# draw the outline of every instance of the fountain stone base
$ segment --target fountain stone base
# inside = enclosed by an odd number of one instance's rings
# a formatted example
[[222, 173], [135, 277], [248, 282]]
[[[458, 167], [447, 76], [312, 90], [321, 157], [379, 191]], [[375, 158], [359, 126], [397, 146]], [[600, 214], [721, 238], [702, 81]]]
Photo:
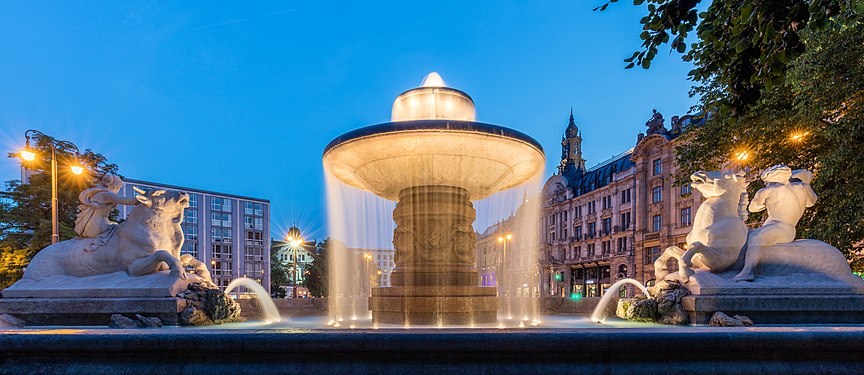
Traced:
[[398, 203], [392, 215], [397, 225], [394, 234], [394, 245], [396, 249], [396, 267], [391, 275], [391, 288], [373, 288], [369, 304], [374, 321], [378, 323], [409, 325], [465, 325], [495, 322], [497, 318], [498, 301], [495, 287], [481, 287], [479, 274], [475, 267], [475, 235], [472, 225], [476, 217], [476, 213], [470, 201], [470, 194], [464, 189], [447, 186], [419, 186], [400, 191]]

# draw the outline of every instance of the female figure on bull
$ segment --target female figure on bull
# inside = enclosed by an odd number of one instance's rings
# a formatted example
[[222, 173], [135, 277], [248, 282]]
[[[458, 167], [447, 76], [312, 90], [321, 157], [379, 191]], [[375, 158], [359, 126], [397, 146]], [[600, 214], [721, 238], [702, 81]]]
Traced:
[[79, 194], [80, 203], [74, 230], [81, 238], [102, 238], [104, 241], [93, 241], [92, 245], [87, 247], [86, 251], [94, 251], [99, 245], [104, 245], [105, 241], [112, 233], [117, 224], [109, 220], [109, 215], [119, 204], [128, 205], [135, 205], [140, 202], [134, 197], [124, 197], [117, 194], [124, 184], [120, 177], [106, 174], [95, 187], [86, 189]]

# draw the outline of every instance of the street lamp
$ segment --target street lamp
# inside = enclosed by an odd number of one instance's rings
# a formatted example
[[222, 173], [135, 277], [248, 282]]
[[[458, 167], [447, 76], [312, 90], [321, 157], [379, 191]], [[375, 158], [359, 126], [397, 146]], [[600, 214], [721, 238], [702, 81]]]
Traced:
[[364, 254], [364, 258], [366, 263], [365, 270], [366, 284], [368, 282], [370, 295], [371, 295], [372, 283], [370, 266], [370, 262], [373, 257], [371, 254]]
[[297, 250], [303, 243], [300, 230], [296, 226], [292, 226], [288, 231], [285, 239], [289, 246], [293, 250], [293, 254], [292, 283], [292, 298], [298, 298], [297, 277]]
[[39, 138], [50, 139], [51, 155], [51, 185], [52, 235], [51, 240], [53, 245], [59, 242], [59, 219], [58, 208], [59, 204], [57, 196], [57, 172], [56, 149], [58, 146], [63, 148], [75, 150], [75, 161], [70, 167], [73, 174], [78, 175], [82, 174], [84, 170], [80, 163], [79, 158], [80, 151], [77, 146], [70, 142], [54, 139], [37, 130], [30, 130], [25, 131], [25, 147], [18, 153], [25, 162], [34, 161], [37, 155], [35, 150], [30, 146], [31, 133], [36, 134]]

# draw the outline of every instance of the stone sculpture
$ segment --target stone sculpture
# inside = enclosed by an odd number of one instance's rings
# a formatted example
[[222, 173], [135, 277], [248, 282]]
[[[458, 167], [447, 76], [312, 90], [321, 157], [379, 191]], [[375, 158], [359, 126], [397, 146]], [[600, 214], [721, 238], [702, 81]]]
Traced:
[[[23, 276], [23, 280], [35, 280], [58, 276], [87, 277], [125, 271], [131, 276], [142, 276], [162, 270], [170, 270], [171, 275], [186, 280], [185, 266], [194, 267], [199, 276], [210, 281], [210, 273], [204, 264], [188, 254], [180, 255], [184, 237], [180, 223], [183, 219], [184, 209], [189, 205], [189, 195], [183, 192], [160, 190], [154, 190], [135, 196], [136, 201], [140, 203], [132, 210], [127, 220], [120, 224], [110, 225], [110, 236], [104, 239], [104, 244], [94, 248], [92, 245], [94, 238], [77, 238], [57, 243], [43, 249], [32, 259]], [[99, 227], [106, 222], [99, 220]]]
[[732, 279], [736, 281], [752, 281], [754, 277], [754, 269], [759, 262], [763, 248], [775, 244], [790, 243], [795, 240], [796, 232], [796, 226], [806, 208], [813, 207], [818, 197], [809, 185], [813, 174], [807, 170], [797, 170], [793, 172], [789, 167], [779, 164], [766, 169], [761, 175], [761, 179], [765, 182], [766, 186], [758, 191], [749, 205], [749, 212], [759, 212], [767, 209], [768, 218], [760, 228], [750, 231], [748, 238], [745, 262], [743, 270]]
[[655, 262], [655, 275], [659, 281], [671, 272], [667, 269], [667, 259], [672, 258], [678, 259], [680, 280], [686, 282], [693, 273], [694, 268], [705, 269], [715, 273], [724, 271], [735, 263], [747, 238], [747, 228], [742, 218], [743, 207], [746, 206], [746, 188], [748, 184], [743, 174], [699, 171], [691, 175], [692, 187], [699, 191], [706, 199], [698, 209], [694, 218], [692, 231], [687, 236], [687, 249], [682, 249], [677, 246], [668, 247]]
[[[756, 274], [774, 277], [784, 277], [795, 274], [809, 274], [815, 277], [824, 277], [861, 288], [861, 279], [853, 276], [845, 256], [835, 247], [818, 240], [795, 240], [795, 226], [806, 208], [814, 205], [818, 198], [809, 185], [813, 175], [807, 170], [792, 170], [783, 164], [770, 167], [760, 175], [767, 185], [756, 193], [748, 209], [754, 212], [768, 210], [768, 218], [762, 227], [748, 232], [744, 222], [747, 214], [743, 208], [748, 206], [745, 189], [747, 184], [742, 174], [724, 174], [717, 172], [698, 172], [691, 175], [692, 186], [701, 192], [706, 199], [699, 208], [694, 218], [693, 227], [687, 238], [688, 247], [686, 251], [675, 246], [667, 248], [654, 264], [656, 279], [674, 278], [667, 269], [667, 259], [678, 258], [680, 266], [677, 279], [687, 284], [695, 269], [701, 269], [717, 276], [713, 277], [704, 276], [701, 280], [686, 285], [693, 290], [710, 285], [714, 287], [728, 281], [754, 281]], [[724, 272], [733, 266], [740, 271], [734, 277], [726, 276]], [[743, 250], [744, 256], [743, 264], [736, 264]], [[765, 281], [769, 283], [782, 283], [788, 281]]]
[[[123, 185], [123, 181], [117, 176], [106, 174], [95, 187], [86, 189], [79, 194], [80, 203], [74, 229], [77, 235], [84, 238], [93, 238], [100, 237], [107, 239], [117, 224], [109, 220], [109, 215], [119, 204], [128, 205], [135, 205], [140, 202], [134, 197], [123, 197], [117, 194]], [[98, 244], [104, 246], [104, 240]], [[91, 251], [96, 249], [87, 249]]]

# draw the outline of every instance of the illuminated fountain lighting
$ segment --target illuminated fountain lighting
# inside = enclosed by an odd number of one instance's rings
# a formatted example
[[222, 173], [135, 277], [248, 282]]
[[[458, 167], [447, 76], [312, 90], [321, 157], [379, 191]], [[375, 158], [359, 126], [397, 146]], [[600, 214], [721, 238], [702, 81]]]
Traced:
[[282, 318], [275, 304], [266, 289], [251, 278], [242, 277], [231, 281], [225, 289], [225, 294], [230, 295], [231, 291], [240, 286], [252, 291], [256, 297], [257, 304], [263, 313], [265, 321], [268, 323], [282, 322]]
[[[390, 275], [391, 288], [371, 288], [361, 260], [346, 247], [335, 253], [329, 274], [335, 277], [330, 283], [331, 316], [363, 309], [371, 310], [373, 323], [450, 326], [492, 323], [497, 321], [499, 300], [497, 287], [480, 286], [480, 276], [475, 266], [475, 234], [473, 226], [477, 213], [472, 203], [540, 178], [546, 158], [539, 143], [528, 135], [508, 128], [476, 121], [474, 102], [466, 93], [446, 86], [439, 74], [433, 72], [426, 76], [420, 86], [402, 93], [393, 102], [390, 122], [360, 128], [337, 137], [326, 147], [322, 159], [327, 178], [329, 223], [333, 238], [347, 242], [366, 240], [365, 236], [380, 236], [382, 226], [392, 230], [396, 266]], [[521, 276], [513, 276], [512, 291], [504, 300], [508, 306], [533, 300], [531, 287], [515, 288], [524, 284]], [[380, 204], [359, 193], [370, 192], [397, 205]], [[516, 262], [527, 270], [536, 268], [536, 256], [530, 255], [530, 262]], [[537, 313], [536, 307], [523, 307], [515, 313]], [[532, 234], [523, 237], [526, 244], [540, 243]], [[364, 213], [352, 213], [352, 208]]]
[[639, 288], [646, 297], [651, 298], [650, 294], [643, 284], [636, 280], [631, 278], [626, 278], [613, 283], [607, 290], [593, 311], [591, 317], [591, 321], [597, 323], [605, 323], [606, 317], [606, 308], [613, 298], [617, 295], [617, 291], [624, 285], [629, 284], [633, 285]]

